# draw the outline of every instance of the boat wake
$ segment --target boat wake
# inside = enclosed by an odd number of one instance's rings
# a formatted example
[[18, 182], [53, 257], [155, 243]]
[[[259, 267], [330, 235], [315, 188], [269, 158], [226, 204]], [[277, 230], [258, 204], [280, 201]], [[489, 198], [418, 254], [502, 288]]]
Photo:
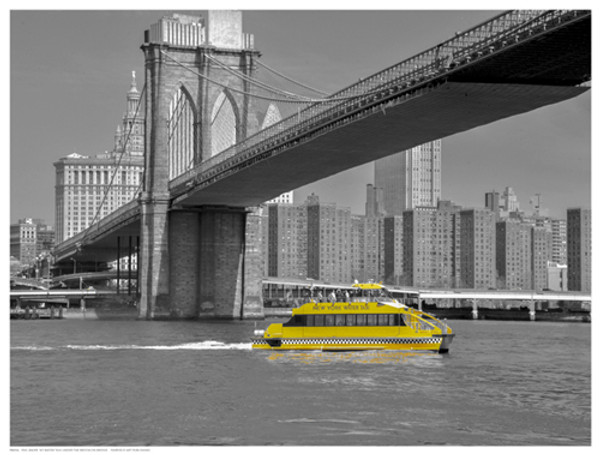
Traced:
[[74, 351], [103, 351], [126, 350], [169, 350], [173, 351], [182, 350], [252, 350], [252, 343], [225, 343], [212, 340], [206, 341], [173, 345], [71, 345], [51, 347], [52, 346], [21, 346], [11, 347], [11, 351], [47, 351], [51, 350]]

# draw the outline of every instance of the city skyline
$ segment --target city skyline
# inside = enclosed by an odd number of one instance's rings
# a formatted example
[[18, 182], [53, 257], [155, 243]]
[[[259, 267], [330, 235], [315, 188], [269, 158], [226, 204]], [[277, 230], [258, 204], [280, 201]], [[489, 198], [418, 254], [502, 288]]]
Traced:
[[[119, 124], [124, 108], [123, 95], [129, 86], [131, 70], [143, 75], [143, 56], [140, 48], [144, 30], [169, 11], [12, 11], [11, 16], [11, 222], [27, 217], [41, 218], [54, 225], [54, 171], [52, 163], [71, 153], [93, 156], [111, 149], [115, 125]], [[466, 207], [484, 207], [484, 192], [512, 187], [519, 198], [522, 210], [530, 211], [529, 199], [538, 192], [551, 217], [564, 218], [569, 207], [590, 207], [591, 186], [591, 95], [589, 91], [575, 99], [442, 139], [442, 196]], [[244, 11], [244, 31], [254, 34], [264, 62], [296, 80], [332, 92], [374, 72], [411, 56], [451, 36], [455, 32], [475, 25], [495, 15], [494, 11]], [[364, 213], [366, 185], [375, 181], [371, 163], [295, 190], [298, 201], [314, 191], [324, 201], [350, 207], [353, 213]], [[305, 32], [307, 23], [311, 23], [311, 33]]]

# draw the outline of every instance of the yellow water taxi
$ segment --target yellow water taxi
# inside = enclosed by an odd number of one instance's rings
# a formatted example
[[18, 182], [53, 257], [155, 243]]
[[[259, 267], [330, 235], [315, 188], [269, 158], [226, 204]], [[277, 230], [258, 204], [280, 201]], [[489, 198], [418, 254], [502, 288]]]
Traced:
[[292, 316], [287, 322], [270, 324], [266, 330], [255, 330], [252, 347], [256, 349], [285, 350], [312, 350], [335, 351], [371, 350], [435, 351], [441, 353], [446, 353], [454, 336], [452, 329], [444, 322], [427, 313], [408, 307], [394, 299], [385, 287], [380, 284], [370, 283], [352, 285], [352, 295], [345, 295], [345, 301], [320, 302], [313, 300], [292, 311]]

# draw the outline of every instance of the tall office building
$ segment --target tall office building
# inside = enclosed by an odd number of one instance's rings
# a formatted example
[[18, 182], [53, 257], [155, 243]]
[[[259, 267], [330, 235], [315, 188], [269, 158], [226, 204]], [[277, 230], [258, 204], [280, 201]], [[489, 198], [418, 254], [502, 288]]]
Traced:
[[460, 211], [460, 287], [480, 289], [496, 288], [496, 262], [495, 257], [496, 251], [495, 234], [496, 226], [494, 213], [487, 209], [469, 209]]
[[384, 253], [383, 244], [383, 217], [379, 216], [366, 216], [364, 219], [365, 226], [364, 231], [365, 238], [364, 243], [364, 280], [372, 280], [376, 282], [381, 281], [383, 277]]
[[498, 218], [500, 214], [501, 204], [501, 199], [500, 195], [497, 191], [493, 190], [493, 191], [485, 193], [485, 207], [495, 213]]
[[365, 215], [369, 217], [380, 216], [385, 213], [382, 204], [383, 199], [383, 195], [382, 188], [378, 188], [371, 184], [367, 184], [366, 200], [365, 207]]
[[517, 197], [512, 187], [507, 186], [504, 192], [501, 197], [501, 205], [504, 211], [509, 213], [512, 212], [518, 212], [520, 205]]
[[438, 208], [422, 207], [403, 212], [403, 268], [405, 284], [410, 286], [451, 288], [455, 286], [456, 268], [455, 264], [456, 244], [455, 238], [456, 232], [456, 218], [458, 211], [450, 205]]
[[352, 220], [349, 208], [339, 208], [333, 203], [320, 203], [318, 196], [311, 194], [303, 204], [268, 204], [268, 227], [267, 274], [274, 277], [303, 279], [307, 278], [348, 284], [352, 277], [353, 264], [352, 249], [357, 246], [352, 243]]
[[145, 119], [141, 104], [141, 93], [137, 90], [137, 85], [135, 71], [132, 71], [132, 77], [126, 99], [126, 109], [123, 115], [121, 124], [117, 126], [114, 141], [114, 146], [113, 155], [118, 155], [123, 154], [136, 157], [143, 157], [145, 141], [144, 139], [145, 127]]
[[364, 251], [363, 249], [364, 280], [380, 281], [383, 279], [384, 259], [384, 249], [383, 244], [384, 240], [383, 231], [383, 223], [382, 190], [368, 183], [367, 188], [365, 210], [365, 217], [363, 218], [364, 228]]
[[[453, 278], [452, 287], [459, 287], [461, 280], [461, 264], [460, 260], [461, 246], [461, 213], [462, 207], [448, 200], [449, 201], [440, 201], [438, 204], [438, 211], [445, 212], [450, 212], [451, 220], [448, 230], [444, 227], [440, 237], [444, 239], [444, 243], [449, 242], [450, 244], [450, 251], [453, 256], [452, 261], [453, 269], [452, 274]], [[448, 241], [444, 238], [448, 236]]]
[[348, 283], [351, 279], [351, 260], [350, 256], [351, 246], [351, 214], [349, 208], [339, 208], [333, 203], [320, 204], [318, 196], [311, 194], [307, 200], [307, 278], [342, 283]]
[[307, 212], [306, 205], [274, 204], [268, 206], [268, 276], [284, 278], [297, 278], [304, 279], [307, 275]]
[[55, 233], [53, 227], [49, 226], [42, 220], [34, 218], [25, 218], [10, 226], [10, 255], [19, 261], [20, 267], [39, 265], [43, 259], [49, 257], [55, 242]]
[[497, 281], [496, 285], [498, 289], [519, 290], [524, 290], [531, 289], [532, 285], [532, 248], [531, 227], [516, 220], [507, 219], [503, 221], [496, 223], [496, 259]]
[[74, 153], [60, 159], [54, 163], [56, 170], [55, 201], [56, 237], [57, 242], [61, 242], [84, 230], [96, 221], [104, 217], [133, 199], [141, 190], [143, 175], [144, 131], [144, 119], [140, 104], [141, 100], [136, 84], [135, 73], [132, 73], [131, 85], [127, 95], [127, 107], [122, 119], [122, 123], [116, 128], [113, 151], [90, 157]]
[[37, 233], [36, 224], [34, 224], [32, 219], [24, 219], [15, 224], [11, 224], [10, 229], [10, 255], [19, 260], [23, 265], [28, 264], [32, 264], [37, 254]]
[[544, 227], [535, 226], [531, 228], [531, 234], [532, 256], [531, 260], [532, 268], [532, 289], [539, 291], [548, 288], [548, 283], [549, 273], [548, 269], [552, 256], [552, 232]]
[[592, 263], [591, 252], [591, 209], [574, 208], [567, 210], [567, 252], [568, 282], [569, 290], [587, 292], [591, 292], [591, 267]]
[[559, 264], [567, 264], [567, 222], [563, 219], [551, 219], [550, 222], [552, 237], [552, 255], [551, 260]]
[[40, 256], [45, 254], [49, 254], [53, 247], [55, 242], [55, 232], [52, 227], [45, 224], [43, 220], [37, 219], [28, 218], [19, 220], [17, 223], [10, 225], [10, 255], [17, 259], [23, 266], [27, 265], [32, 266]]
[[361, 282], [365, 282], [367, 280], [365, 272], [365, 220], [366, 216], [353, 214], [351, 217], [351, 244], [350, 248], [351, 268], [351, 279]]
[[441, 140], [436, 140], [390, 156], [375, 161], [375, 188], [380, 189], [382, 193], [383, 210], [387, 216], [394, 216], [401, 215], [406, 210], [410, 210], [419, 207], [436, 207], [437, 203], [441, 198]]
[[399, 215], [397, 216], [385, 217], [383, 221], [383, 235], [384, 239], [383, 244], [384, 251], [383, 256], [384, 263], [383, 272], [383, 279], [386, 284], [395, 285], [404, 285], [403, 260], [403, 216]]

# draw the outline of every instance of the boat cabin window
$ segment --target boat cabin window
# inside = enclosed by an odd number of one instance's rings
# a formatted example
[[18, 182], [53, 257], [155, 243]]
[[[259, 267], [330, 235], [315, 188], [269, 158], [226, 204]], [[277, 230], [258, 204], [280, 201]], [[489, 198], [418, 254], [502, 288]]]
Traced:
[[324, 327], [375, 326], [402, 326], [406, 325], [403, 318], [398, 314], [343, 314], [313, 315], [309, 314], [307, 315], [294, 315], [290, 320], [282, 325], [286, 327]]

